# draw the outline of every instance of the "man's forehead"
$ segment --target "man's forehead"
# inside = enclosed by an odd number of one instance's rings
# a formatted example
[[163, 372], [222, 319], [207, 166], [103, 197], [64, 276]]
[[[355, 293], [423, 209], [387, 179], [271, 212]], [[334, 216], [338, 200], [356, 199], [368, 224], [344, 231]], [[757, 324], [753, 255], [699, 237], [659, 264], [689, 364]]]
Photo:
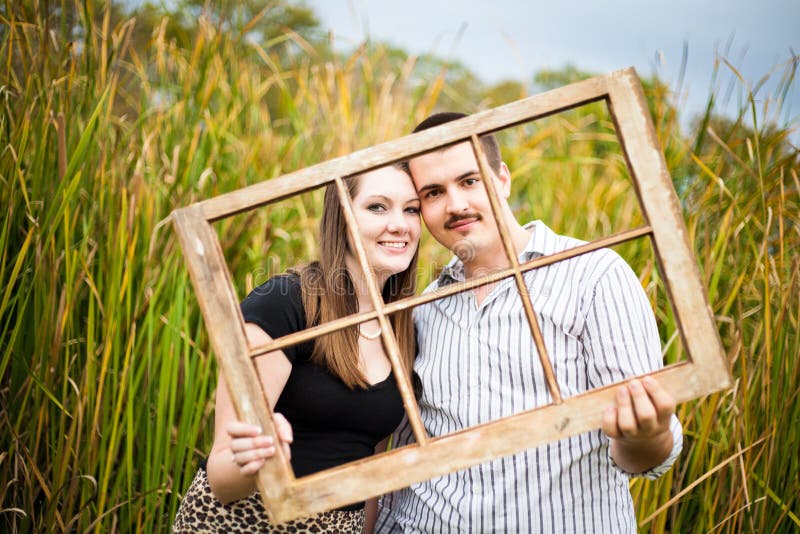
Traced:
[[[471, 144], [467, 141], [446, 147], [409, 159], [409, 168], [416, 183], [417, 179], [438, 178], [447, 178], [450, 174], [459, 175], [466, 171], [478, 169], [478, 165]], [[431, 177], [427, 174], [433, 171], [440, 175]]]
[[414, 162], [412, 161], [423, 159], [430, 156], [451, 156], [455, 155], [462, 156], [469, 154], [474, 157], [474, 152], [471, 143], [468, 141], [463, 141], [458, 143], [441, 147], [427, 153], [412, 157], [409, 161]]

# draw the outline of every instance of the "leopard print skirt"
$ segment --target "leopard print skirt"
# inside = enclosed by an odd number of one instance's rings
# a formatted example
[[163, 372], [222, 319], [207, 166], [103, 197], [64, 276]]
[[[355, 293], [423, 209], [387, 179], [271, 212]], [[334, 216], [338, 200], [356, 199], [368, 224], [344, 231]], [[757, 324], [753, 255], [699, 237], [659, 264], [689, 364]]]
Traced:
[[279, 525], [271, 525], [258, 493], [225, 505], [218, 501], [212, 494], [205, 469], [199, 469], [189, 489], [181, 502], [171, 530], [176, 534], [193, 533], [297, 533], [305, 532], [324, 533], [362, 533], [365, 517], [363, 509], [352, 511], [329, 511], [309, 518], [292, 521]]

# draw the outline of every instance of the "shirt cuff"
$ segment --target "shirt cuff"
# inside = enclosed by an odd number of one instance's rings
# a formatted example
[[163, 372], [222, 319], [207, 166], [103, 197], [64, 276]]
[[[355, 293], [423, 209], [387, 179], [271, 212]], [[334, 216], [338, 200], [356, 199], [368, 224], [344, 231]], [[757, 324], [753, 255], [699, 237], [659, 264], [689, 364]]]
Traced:
[[612, 464], [618, 469], [630, 477], [640, 477], [654, 480], [660, 477], [670, 469], [682, 451], [683, 442], [682, 427], [677, 417], [673, 414], [670, 420], [670, 429], [673, 439], [673, 445], [669, 455], [663, 462], [641, 473], [630, 473], [617, 466], [612, 457], [610, 457]]

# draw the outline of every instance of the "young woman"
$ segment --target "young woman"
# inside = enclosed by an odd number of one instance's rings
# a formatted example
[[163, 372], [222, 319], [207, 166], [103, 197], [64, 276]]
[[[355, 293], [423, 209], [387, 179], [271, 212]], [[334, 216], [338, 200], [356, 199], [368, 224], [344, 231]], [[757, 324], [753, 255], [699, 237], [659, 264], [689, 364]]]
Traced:
[[[378, 322], [374, 320], [256, 358], [256, 365], [271, 407], [287, 418], [276, 417], [280, 438], [291, 445], [291, 460], [295, 476], [300, 477], [371, 455], [377, 445], [393, 431], [404, 415], [401, 398], [381, 338]], [[270, 525], [256, 489], [254, 474], [275, 451], [271, 438], [260, 434], [259, 428], [237, 421], [224, 380], [219, 381], [216, 398], [215, 440], [205, 468], [200, 469], [181, 504], [173, 526], [173, 532], [265, 532], [302, 531], [315, 527], [321, 532], [362, 532], [365, 514], [364, 502], [277, 527]], [[302, 268], [273, 278], [257, 288], [242, 302], [246, 333], [251, 346], [348, 315], [372, 309], [364, 274], [354, 254], [336, 189], [333, 185], [326, 190], [320, 229], [320, 259]], [[402, 165], [381, 168], [346, 180], [367, 259], [387, 303], [415, 294], [417, 247], [420, 233], [419, 202], [413, 184]], [[412, 372], [415, 347], [413, 324], [410, 311], [392, 314], [391, 321], [409, 377]]]

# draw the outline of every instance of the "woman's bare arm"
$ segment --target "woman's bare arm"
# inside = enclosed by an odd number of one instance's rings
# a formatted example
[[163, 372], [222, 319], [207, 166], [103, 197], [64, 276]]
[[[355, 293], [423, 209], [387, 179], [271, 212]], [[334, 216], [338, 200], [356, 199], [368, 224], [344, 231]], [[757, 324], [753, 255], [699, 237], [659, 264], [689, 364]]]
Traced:
[[[266, 459], [272, 457], [275, 451], [271, 437], [262, 435], [257, 425], [238, 421], [225, 381], [220, 376], [215, 401], [215, 433], [214, 443], [208, 459], [207, 470], [209, 483], [216, 498], [225, 503], [249, 496], [256, 491], [255, 475]], [[277, 351], [257, 358], [255, 363], [271, 408], [273, 409], [285, 385], [291, 371], [291, 364], [282, 351]], [[245, 327], [249, 345], [255, 346], [267, 343], [272, 339], [260, 327], [246, 322]], [[291, 427], [282, 416], [276, 415], [276, 424], [279, 436], [288, 454], [288, 445], [292, 440]]]

